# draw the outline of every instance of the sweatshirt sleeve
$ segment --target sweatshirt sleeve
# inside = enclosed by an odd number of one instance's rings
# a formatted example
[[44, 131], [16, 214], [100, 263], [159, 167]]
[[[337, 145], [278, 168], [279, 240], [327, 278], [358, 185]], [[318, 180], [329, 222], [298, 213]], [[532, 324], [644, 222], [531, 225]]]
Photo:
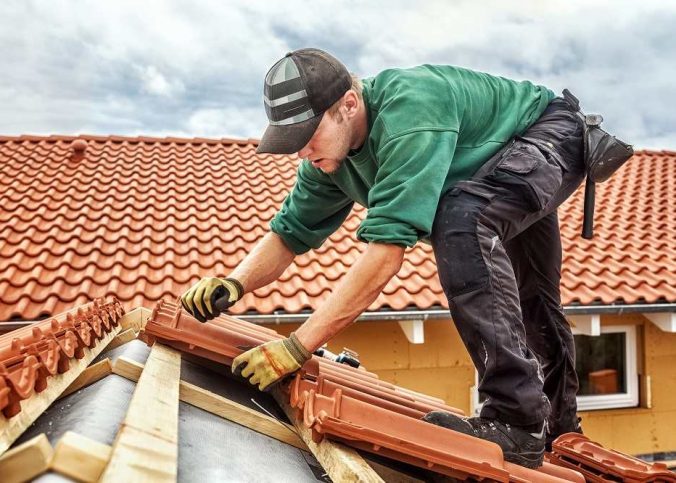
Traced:
[[361, 241], [388, 243], [411, 247], [420, 239], [430, 235], [437, 207], [457, 144], [457, 130], [418, 130], [397, 136], [389, 140], [378, 150], [377, 154], [380, 164], [374, 185], [369, 192], [367, 217], [362, 222], [357, 232], [357, 236]]
[[284, 201], [281, 208], [270, 223], [270, 229], [281, 237], [289, 248], [297, 255], [320, 247], [329, 236], [341, 226], [351, 210], [353, 203], [328, 176], [312, 166], [305, 159], [299, 166], [295, 185]]

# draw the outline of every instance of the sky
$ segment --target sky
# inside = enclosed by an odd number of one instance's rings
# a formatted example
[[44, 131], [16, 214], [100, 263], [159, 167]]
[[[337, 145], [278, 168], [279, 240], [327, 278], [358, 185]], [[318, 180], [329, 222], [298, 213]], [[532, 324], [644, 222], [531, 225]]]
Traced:
[[353, 72], [365, 78], [390, 67], [407, 67], [427, 63], [456, 65], [518, 80], [529, 80], [558, 92], [567, 87], [579, 98], [585, 112], [603, 114], [605, 129], [641, 149], [676, 149], [676, 2], [648, 0], [634, 1], [577, 0], [561, 1], [300, 1], [112, 0], [48, 1], [4, 0], [0, 14], [0, 134], [78, 134], [250, 138], [260, 138], [267, 123], [262, 98], [263, 78], [271, 65], [289, 51], [304, 47], [318, 47], [335, 55]]

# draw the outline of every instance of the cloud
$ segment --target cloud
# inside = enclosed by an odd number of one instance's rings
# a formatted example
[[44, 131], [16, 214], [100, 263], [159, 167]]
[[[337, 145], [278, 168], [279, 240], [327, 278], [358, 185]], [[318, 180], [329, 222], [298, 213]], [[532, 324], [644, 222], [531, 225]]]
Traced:
[[192, 113], [185, 125], [185, 131], [191, 133], [198, 134], [202, 136], [219, 138], [224, 137], [237, 138], [260, 137], [262, 134], [267, 124], [264, 114], [261, 113], [262, 109], [257, 107], [241, 108], [231, 108], [227, 107], [218, 109], [214, 108], [199, 109]]
[[169, 81], [155, 66], [151, 65], [141, 69], [139, 67], [139, 72], [143, 85], [143, 90], [150, 94], [169, 97], [181, 93], [186, 89], [180, 80], [175, 80]]
[[75, 3], [66, 0], [40, 1], [5, 1], [0, 22], [0, 60], [6, 68], [0, 79], [0, 133], [48, 133], [145, 134], [174, 133], [193, 136], [259, 137], [266, 123], [262, 103], [262, 80], [269, 66], [288, 50], [315, 45], [333, 53], [359, 75], [373, 75], [385, 68], [430, 63], [455, 64], [517, 79], [529, 79], [558, 91], [567, 86], [580, 98], [586, 111], [603, 113], [607, 128], [642, 147], [676, 149], [676, 82], [675, 4], [650, 0], [639, 2], [609, 0], [556, 2], [521, 1], [517, 2], [421, 0], [413, 9], [409, 2], [303, 1], [270, 2], [261, 0], [219, 1], [156, 0], [103, 2], [86, 0]]

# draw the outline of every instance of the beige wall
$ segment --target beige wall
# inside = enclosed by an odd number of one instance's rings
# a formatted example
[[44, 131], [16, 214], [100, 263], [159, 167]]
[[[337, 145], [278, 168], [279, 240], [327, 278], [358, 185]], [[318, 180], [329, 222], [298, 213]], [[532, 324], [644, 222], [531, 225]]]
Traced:
[[[425, 343], [420, 345], [409, 343], [397, 322], [358, 322], [329, 342], [329, 351], [338, 352], [347, 347], [359, 353], [362, 364], [385, 380], [401, 386], [444, 399], [446, 403], [468, 413], [471, 409], [471, 388], [475, 382], [474, 368], [451, 320], [425, 321]], [[636, 315], [602, 316], [602, 325], [614, 325], [635, 324], [639, 329], [638, 345], [639, 371], [650, 377], [652, 408], [637, 408], [581, 412], [585, 434], [607, 447], [631, 454], [676, 451], [676, 334], [664, 333], [642, 316]], [[287, 336], [297, 325], [284, 324], [268, 326]]]
[[[643, 454], [657, 452], [676, 452], [676, 334], [662, 332], [659, 328], [639, 314], [619, 316], [607, 316], [602, 318], [602, 324], [614, 325], [635, 324], [639, 329], [638, 346], [639, 372], [650, 377], [650, 389], [651, 408], [638, 408], [591, 411], [582, 414], [584, 431], [605, 446], [632, 454]], [[642, 401], [646, 400], [645, 388], [641, 396]]]

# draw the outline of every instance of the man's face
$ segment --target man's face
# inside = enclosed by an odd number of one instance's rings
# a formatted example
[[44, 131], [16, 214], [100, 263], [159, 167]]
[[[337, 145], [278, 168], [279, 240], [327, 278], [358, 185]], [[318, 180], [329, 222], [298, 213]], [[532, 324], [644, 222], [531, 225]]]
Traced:
[[302, 158], [308, 159], [313, 166], [328, 174], [336, 172], [349, 152], [351, 138], [349, 124], [342, 112], [339, 111], [335, 116], [331, 116], [328, 112], [324, 114], [323, 118], [309, 142], [297, 154]]

